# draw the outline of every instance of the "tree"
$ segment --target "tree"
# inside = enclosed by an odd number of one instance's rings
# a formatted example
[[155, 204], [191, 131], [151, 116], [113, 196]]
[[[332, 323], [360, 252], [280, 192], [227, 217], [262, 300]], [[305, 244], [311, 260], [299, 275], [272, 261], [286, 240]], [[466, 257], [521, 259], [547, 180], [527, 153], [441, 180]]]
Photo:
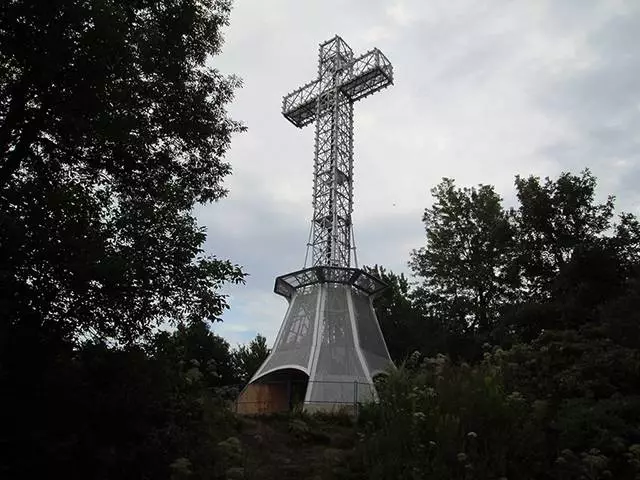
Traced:
[[491, 186], [481, 185], [477, 188], [456, 188], [453, 180], [446, 178], [431, 191], [435, 199], [431, 208], [426, 209], [423, 218], [426, 228], [426, 245], [412, 252], [410, 266], [414, 274], [423, 279], [419, 292], [426, 311], [448, 322], [448, 330], [464, 334], [468, 332], [477, 332], [485, 336], [496, 323], [501, 306], [512, 297], [518, 280], [512, 268], [512, 259], [514, 246], [514, 229], [511, 213], [503, 209], [500, 198]]
[[[0, 378], [6, 402], [2, 410], [0, 443], [9, 447], [0, 464], [0, 472], [7, 478], [63, 477], [68, 478], [169, 478], [169, 463], [187, 455], [197, 478], [212, 478], [206, 470], [218, 434], [225, 435], [221, 422], [206, 420], [214, 414], [207, 407], [213, 396], [203, 394], [202, 380], [185, 375], [167, 361], [151, 357], [139, 346], [158, 323], [194, 323], [217, 320], [227, 305], [219, 286], [244, 280], [240, 267], [203, 253], [204, 232], [191, 213], [195, 204], [216, 201], [224, 196], [223, 180], [231, 171], [224, 157], [232, 135], [244, 128], [227, 116], [226, 106], [239, 82], [211, 67], [222, 43], [221, 28], [228, 23], [230, 4], [227, 0], [56, 0], [40, 2], [9, 0], [0, 4]], [[193, 332], [199, 341], [203, 332]]]
[[413, 252], [410, 265], [415, 273], [424, 279], [413, 294], [416, 305], [426, 313], [443, 319], [447, 336], [447, 352], [456, 357], [462, 350], [470, 351], [486, 341], [506, 346], [518, 341], [531, 341], [546, 329], [575, 328], [598, 317], [598, 308], [625, 292], [638, 262], [640, 247], [640, 225], [633, 215], [622, 213], [616, 223], [613, 216], [614, 202], [610, 196], [605, 203], [596, 203], [597, 181], [587, 169], [578, 176], [563, 172], [556, 180], [547, 178], [543, 184], [538, 177], [516, 177], [515, 184], [519, 204], [516, 209], [507, 211], [502, 207], [500, 198], [491, 187], [456, 189], [452, 180], [446, 179], [432, 191], [436, 202], [425, 211], [426, 245]]
[[512, 323], [512, 330], [520, 340], [531, 341], [546, 329], [573, 328], [596, 319], [598, 307], [621, 293], [637, 258], [639, 242], [637, 220], [631, 215], [622, 213], [616, 223], [614, 216], [614, 197], [610, 195], [604, 203], [596, 202], [597, 179], [587, 169], [577, 175], [566, 172], [554, 180], [547, 177], [543, 183], [538, 177], [516, 177], [515, 184], [519, 205], [516, 214], [518, 253], [516, 260], [521, 279], [520, 304], [503, 323]]
[[[640, 418], [640, 224], [635, 216], [623, 213], [614, 221], [612, 197], [602, 204], [595, 201], [596, 180], [586, 171], [577, 176], [565, 172], [556, 179], [516, 178], [519, 207], [505, 213], [492, 189], [485, 190], [485, 201], [472, 189], [456, 190], [447, 179], [434, 190], [436, 201], [426, 213], [427, 245], [412, 255], [412, 267], [424, 280], [411, 293], [415, 307], [426, 320], [432, 314], [442, 317], [446, 335], [446, 352], [466, 362], [451, 362], [443, 354], [432, 358], [412, 357], [412, 362], [394, 372], [378, 387], [380, 402], [361, 411], [364, 439], [361, 459], [367, 478], [546, 478], [574, 480], [588, 478], [637, 479], [640, 472], [640, 429], [636, 418]], [[477, 286], [493, 285], [491, 309], [479, 301]], [[488, 310], [491, 320], [486, 331], [476, 326]]]
[[227, 117], [225, 108], [239, 82], [210, 66], [212, 56], [219, 52], [222, 41], [220, 28], [227, 24], [230, 5], [227, 0], [135, 1], [95, 1], [83, 0], [37, 2], [14, 0], [0, 6], [0, 306], [3, 312], [2, 329], [29, 329], [72, 341], [83, 333], [131, 342], [162, 320], [217, 319], [227, 304], [218, 289], [223, 282], [242, 282], [243, 272], [229, 262], [203, 255], [204, 232], [190, 212], [196, 202], [216, 201], [226, 194], [221, 181], [231, 170], [223, 158], [232, 134], [244, 128]]
[[[79, 347], [74, 357], [61, 357], [42, 365], [43, 375], [27, 378], [33, 384], [29, 391], [33, 398], [24, 397], [13, 390], [11, 385], [2, 384], [11, 398], [3, 404], [8, 418], [3, 418], [0, 441], [5, 447], [0, 457], [0, 470], [5, 478], [52, 478], [109, 480], [115, 478], [130, 479], [171, 478], [171, 466], [178, 458], [188, 458], [195, 478], [219, 478], [214, 469], [221, 459], [216, 452], [216, 444], [233, 434], [235, 421], [230, 412], [211, 392], [202, 379], [175, 362], [151, 356], [137, 345], [116, 348], [97, 341]], [[23, 400], [21, 405], [13, 405], [14, 396]]]
[[237, 375], [242, 382], [247, 382], [256, 373], [258, 369], [264, 362], [270, 353], [270, 349], [267, 347], [266, 338], [258, 333], [255, 338], [250, 341], [248, 345], [239, 345], [237, 349], [233, 354]]
[[415, 331], [411, 334], [414, 323], [414, 313], [409, 295], [409, 284], [407, 279], [403, 274], [397, 275], [391, 271], [387, 271], [383, 266], [375, 265], [371, 267], [363, 267], [366, 272], [386, 283], [388, 287], [374, 301], [374, 309], [389, 352], [394, 361], [400, 363], [415, 350]]
[[238, 379], [235, 374], [233, 356], [228, 342], [221, 337], [213, 333], [205, 322], [191, 322], [187, 325], [179, 325], [177, 329], [171, 333], [163, 332], [157, 334], [150, 346], [150, 355], [159, 360], [178, 367], [183, 374], [200, 379], [207, 388], [219, 387], [238, 383]]
[[443, 335], [437, 321], [422, 312], [414, 304], [414, 294], [405, 275], [386, 270], [383, 266], [375, 265], [371, 267], [364, 266], [365, 271], [386, 283], [389, 287], [374, 299], [374, 308], [388, 349], [392, 359], [398, 365], [404, 362], [413, 352], [418, 351], [426, 355], [433, 355], [444, 350]]
[[579, 176], [564, 172], [554, 181], [547, 177], [542, 184], [539, 177], [531, 176], [527, 178], [516, 176], [515, 182], [517, 197], [520, 203], [516, 216], [518, 227], [519, 260], [522, 270], [523, 292], [528, 298], [548, 299], [551, 292], [553, 282], [558, 273], [571, 259], [577, 248], [586, 248], [595, 244], [611, 226], [615, 199], [610, 195], [606, 202], [601, 204], [595, 204], [595, 190], [598, 182], [589, 170], [584, 170]]

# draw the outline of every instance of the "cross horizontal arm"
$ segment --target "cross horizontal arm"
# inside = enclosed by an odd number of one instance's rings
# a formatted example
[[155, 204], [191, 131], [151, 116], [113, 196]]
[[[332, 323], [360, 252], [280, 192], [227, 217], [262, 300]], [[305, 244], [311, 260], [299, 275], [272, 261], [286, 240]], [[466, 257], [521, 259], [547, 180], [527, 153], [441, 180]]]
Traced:
[[353, 102], [365, 97], [393, 84], [393, 68], [390, 62], [377, 48], [354, 60], [349, 73], [342, 81], [339, 89]]
[[330, 106], [330, 102], [322, 102], [322, 97], [336, 87], [349, 101], [354, 102], [387, 87], [393, 83], [393, 68], [388, 59], [377, 49], [373, 49], [349, 63], [338, 75], [338, 84], [321, 91], [321, 80], [315, 80], [292, 92], [283, 98], [282, 114], [297, 127], [301, 128], [315, 121], [318, 110], [318, 100], [320, 100], [320, 114], [326, 108]]
[[320, 91], [320, 80], [315, 80], [292, 92], [283, 98], [282, 114], [296, 126], [300, 128], [309, 124], [315, 120], [317, 108], [317, 101]]

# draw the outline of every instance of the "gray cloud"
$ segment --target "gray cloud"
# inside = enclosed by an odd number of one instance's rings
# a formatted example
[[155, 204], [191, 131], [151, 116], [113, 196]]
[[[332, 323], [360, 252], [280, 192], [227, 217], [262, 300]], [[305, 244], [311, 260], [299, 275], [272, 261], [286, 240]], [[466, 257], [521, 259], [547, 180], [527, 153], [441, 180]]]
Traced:
[[640, 200], [637, 186], [640, 182], [640, 55], [637, 50], [640, 40], [640, 9], [632, 8], [630, 12], [621, 13], [610, 18], [588, 38], [590, 57], [583, 67], [569, 75], [547, 85], [540, 95], [540, 102], [568, 120], [575, 132], [575, 137], [557, 143], [543, 150], [544, 154], [556, 159], [565, 169], [577, 169], [588, 165], [600, 177], [603, 188], [617, 195], [622, 207], [639, 212]]
[[297, 130], [280, 116], [281, 96], [315, 77], [318, 44], [338, 32], [357, 53], [378, 46], [394, 64], [396, 85], [355, 105], [355, 230], [360, 264], [380, 264], [405, 273], [409, 252], [423, 241], [422, 211], [430, 202], [429, 189], [444, 176], [454, 177], [459, 185], [492, 184], [508, 200], [513, 198], [513, 178], [515, 174], [553, 176], [564, 170], [578, 171], [588, 165], [600, 179], [602, 196], [615, 192], [623, 209], [637, 209], [640, 202], [635, 185], [639, 182], [640, 57], [635, 51], [640, 42], [640, 12], [635, 0], [516, 1], [420, 0], [313, 0], [302, 2], [295, 0], [237, 0], [223, 54], [213, 61], [218, 69], [244, 77], [245, 85], [230, 108], [233, 116], [247, 123], [249, 131], [235, 138], [228, 157], [235, 171], [228, 181], [229, 198], [197, 210], [198, 218], [208, 229], [207, 250], [241, 264], [251, 274], [245, 287], [230, 287], [232, 307], [217, 330], [234, 342], [247, 340], [260, 330], [272, 341], [286, 308], [286, 302], [272, 293], [274, 277], [302, 267], [311, 213], [313, 128]]

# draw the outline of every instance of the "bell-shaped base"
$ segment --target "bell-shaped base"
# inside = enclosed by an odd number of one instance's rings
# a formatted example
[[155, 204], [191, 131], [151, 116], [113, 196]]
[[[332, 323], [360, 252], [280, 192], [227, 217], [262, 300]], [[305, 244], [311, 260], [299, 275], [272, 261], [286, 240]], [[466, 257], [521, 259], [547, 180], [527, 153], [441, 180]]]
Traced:
[[[271, 353], [238, 398], [236, 410], [240, 413], [263, 413], [288, 410], [299, 405], [308, 411], [321, 410], [353, 409], [356, 405], [377, 399], [372, 377], [393, 366], [372, 306], [372, 297], [384, 288], [384, 284], [360, 270], [316, 267], [276, 279], [276, 291], [289, 299], [289, 306]], [[293, 282], [305, 277], [308, 282]]]

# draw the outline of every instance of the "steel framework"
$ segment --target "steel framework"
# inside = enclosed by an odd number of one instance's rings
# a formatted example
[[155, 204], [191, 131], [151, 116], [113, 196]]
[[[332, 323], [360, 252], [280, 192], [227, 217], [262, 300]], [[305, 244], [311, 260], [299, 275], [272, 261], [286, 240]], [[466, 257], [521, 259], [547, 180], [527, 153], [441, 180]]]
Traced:
[[312, 266], [351, 267], [352, 235], [351, 237], [353, 202], [353, 103], [386, 87], [393, 84], [393, 69], [391, 63], [377, 48], [355, 58], [351, 49], [338, 35], [320, 45], [318, 78], [285, 96], [283, 100], [282, 113], [295, 126], [301, 128], [316, 121], [313, 198], [313, 215], [309, 245], [312, 249]]

